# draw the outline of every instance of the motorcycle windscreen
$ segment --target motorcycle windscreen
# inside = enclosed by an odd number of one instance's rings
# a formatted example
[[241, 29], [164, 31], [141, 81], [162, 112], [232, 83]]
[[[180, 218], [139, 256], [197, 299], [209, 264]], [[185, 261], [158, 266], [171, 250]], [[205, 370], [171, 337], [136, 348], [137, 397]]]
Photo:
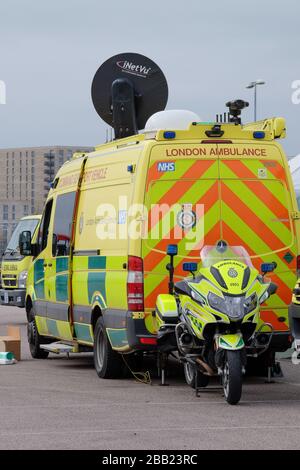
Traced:
[[218, 165], [216, 160], [195, 160], [187, 159], [174, 161], [174, 171], [159, 171], [161, 162], [153, 161], [150, 165], [146, 194], [146, 205], [148, 213], [148, 232], [143, 242], [142, 252], [144, 261], [145, 283], [145, 306], [151, 309], [154, 305], [158, 294], [168, 292], [168, 273], [165, 267], [169, 261], [166, 251], [169, 244], [176, 244], [178, 248], [178, 255], [174, 258], [175, 270], [175, 281], [188, 274], [182, 271], [182, 265], [183, 261], [191, 260], [199, 262], [200, 250], [204, 244], [215, 244], [220, 238], [220, 213]]
[[[272, 323], [276, 330], [287, 330], [287, 307], [291, 299], [291, 292], [295, 283], [296, 259], [296, 250], [293, 226], [289, 211], [290, 203], [290, 197], [285, 180], [283, 169], [279, 163], [274, 161], [270, 171], [261, 161], [245, 160], [227, 160], [220, 161], [220, 188], [222, 227], [223, 238], [229, 244], [242, 245], [247, 250], [251, 257], [253, 265], [260, 271], [261, 263], [274, 261], [278, 264], [274, 272], [268, 275], [278, 286], [277, 293], [271, 297], [263, 307], [262, 312], [262, 318]], [[279, 166], [281, 170], [275, 171]], [[269, 313], [264, 315], [264, 310]]]

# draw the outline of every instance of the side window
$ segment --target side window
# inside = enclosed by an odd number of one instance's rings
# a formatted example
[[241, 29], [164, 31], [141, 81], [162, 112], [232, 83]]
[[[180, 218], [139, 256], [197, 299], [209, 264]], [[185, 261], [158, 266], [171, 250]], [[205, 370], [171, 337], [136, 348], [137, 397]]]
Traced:
[[52, 254], [54, 257], [63, 256], [68, 256], [70, 252], [70, 240], [71, 236], [72, 222], [76, 192], [70, 192], [57, 197], [56, 203], [53, 232]]
[[40, 252], [44, 250], [46, 248], [50, 221], [51, 217], [52, 208], [53, 204], [53, 200], [50, 200], [46, 205], [43, 215], [39, 230], [38, 239], [38, 251]]

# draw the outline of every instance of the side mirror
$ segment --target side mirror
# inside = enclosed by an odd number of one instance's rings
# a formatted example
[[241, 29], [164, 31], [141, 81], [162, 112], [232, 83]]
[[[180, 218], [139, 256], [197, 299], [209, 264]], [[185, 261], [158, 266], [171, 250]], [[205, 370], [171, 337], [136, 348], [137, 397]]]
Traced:
[[31, 233], [30, 231], [29, 231], [24, 231], [20, 233], [19, 240], [19, 244], [20, 254], [24, 256], [28, 256], [32, 255]]
[[277, 267], [277, 263], [276, 262], [273, 262], [269, 263], [262, 263], [261, 266], [261, 271], [263, 274], [263, 275], [267, 273], [273, 272], [276, 268]]
[[198, 266], [197, 263], [193, 262], [185, 262], [182, 267], [183, 269], [183, 271], [193, 273], [197, 271], [198, 270]]
[[167, 255], [174, 256], [176, 256], [178, 253], [178, 246], [174, 244], [169, 244], [167, 247]]

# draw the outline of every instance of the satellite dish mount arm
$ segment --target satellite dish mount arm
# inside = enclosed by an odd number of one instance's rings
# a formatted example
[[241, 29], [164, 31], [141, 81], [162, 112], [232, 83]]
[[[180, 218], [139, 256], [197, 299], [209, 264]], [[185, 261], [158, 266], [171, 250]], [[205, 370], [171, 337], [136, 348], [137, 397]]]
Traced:
[[138, 132], [135, 102], [135, 92], [133, 84], [128, 78], [119, 78], [114, 80], [111, 87], [112, 110], [113, 120], [113, 126], [116, 140], [122, 138], [137, 134]]

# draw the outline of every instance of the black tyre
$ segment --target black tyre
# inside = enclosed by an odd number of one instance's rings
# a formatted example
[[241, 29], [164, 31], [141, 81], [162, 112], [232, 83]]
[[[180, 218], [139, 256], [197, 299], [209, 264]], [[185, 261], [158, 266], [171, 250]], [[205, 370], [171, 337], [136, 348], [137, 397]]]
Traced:
[[[44, 359], [48, 358], [49, 352], [44, 350], [40, 348], [41, 343], [42, 345], [41, 337], [38, 332], [33, 312], [31, 310], [29, 316], [30, 320], [27, 325], [27, 334], [30, 352], [32, 357], [35, 359]], [[47, 341], [43, 341], [44, 344]]]
[[112, 379], [120, 378], [123, 374], [124, 368], [124, 363], [120, 354], [113, 350], [108, 339], [102, 316], [97, 321], [95, 328], [94, 337], [94, 365], [97, 373], [99, 377], [103, 378]]
[[242, 392], [242, 366], [241, 351], [226, 351], [224, 367], [223, 372], [223, 383], [224, 395], [226, 400], [229, 404], [233, 405], [237, 404], [240, 400]]
[[[187, 362], [185, 363], [184, 364], [184, 374], [186, 382], [188, 385], [195, 389], [196, 387], [196, 371], [195, 366]], [[203, 374], [199, 371], [198, 370], [197, 379], [197, 388], [205, 387], [208, 385], [209, 381], [209, 376]]]

